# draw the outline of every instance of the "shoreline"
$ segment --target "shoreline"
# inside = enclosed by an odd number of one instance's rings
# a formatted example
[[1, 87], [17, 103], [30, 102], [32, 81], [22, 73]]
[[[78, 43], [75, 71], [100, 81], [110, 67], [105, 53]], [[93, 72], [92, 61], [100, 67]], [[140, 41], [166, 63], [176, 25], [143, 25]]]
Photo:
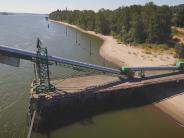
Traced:
[[100, 52], [99, 50], [100, 55], [108, 61], [121, 67], [122, 66], [126, 65], [129, 66], [157, 66], [172, 65], [175, 63], [176, 59], [172, 56], [168, 54], [159, 55], [157, 56], [153, 54], [146, 54], [143, 49], [134, 47], [129, 45], [122, 44], [118, 44], [116, 39], [115, 39], [111, 36], [107, 36], [97, 33], [93, 31], [87, 31], [75, 25], [73, 25], [63, 22], [52, 20], [49, 19], [49, 21], [61, 24], [78, 30], [84, 33], [97, 37], [103, 41], [103, 43], [100, 47]]
[[[61, 24], [78, 30], [84, 33], [97, 37], [103, 41], [103, 43], [100, 48], [100, 52], [99, 50], [100, 55], [108, 61], [121, 67], [121, 66], [125, 65], [130, 66], [157, 66], [172, 65], [175, 63], [176, 59], [172, 57], [173, 56], [167, 54], [159, 55], [150, 54], [150, 55], [144, 53], [142, 49], [123, 44], [118, 44], [116, 39], [115, 39], [111, 36], [105, 36], [101, 34], [96, 33], [92, 31], [87, 31], [75, 25], [73, 25], [63, 22], [51, 20], [49, 18], [49, 21]], [[180, 95], [177, 95], [164, 100], [157, 103], [153, 103], [153, 105], [157, 107], [162, 111], [168, 115], [175, 120], [178, 124], [183, 125], [184, 125], [184, 106], [181, 105], [184, 105], [184, 94], [181, 93]]]

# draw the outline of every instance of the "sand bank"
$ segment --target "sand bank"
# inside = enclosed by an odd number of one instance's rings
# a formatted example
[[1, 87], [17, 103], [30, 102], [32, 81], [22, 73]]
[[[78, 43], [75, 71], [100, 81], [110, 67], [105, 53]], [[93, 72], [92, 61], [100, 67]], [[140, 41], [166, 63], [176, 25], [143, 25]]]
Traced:
[[176, 31], [178, 31], [176, 32], [180, 34], [177, 34], [173, 35], [172, 39], [173, 37], [173, 39], [178, 41], [179, 43], [183, 43], [184, 45], [184, 28], [174, 27], [171, 28], [174, 29]]
[[[171, 65], [175, 63], [176, 59], [171, 55], [166, 54], [160, 55], [154, 55], [154, 53], [149, 55], [144, 53], [143, 49], [133, 47], [128, 45], [120, 44], [117, 43], [116, 39], [115, 39], [111, 36], [105, 36], [101, 34], [98, 34], [94, 32], [90, 31], [86, 31], [74, 25], [62, 22], [54, 21], [52, 22], [60, 23], [67, 26], [74, 28], [84, 33], [86, 33], [98, 37], [104, 41], [100, 49], [100, 55], [106, 59], [107, 60], [119, 66], [125, 65], [130, 66], [156, 66]], [[154, 104], [156, 106], [169, 115], [178, 122], [184, 125], [184, 94], [180, 94]]]

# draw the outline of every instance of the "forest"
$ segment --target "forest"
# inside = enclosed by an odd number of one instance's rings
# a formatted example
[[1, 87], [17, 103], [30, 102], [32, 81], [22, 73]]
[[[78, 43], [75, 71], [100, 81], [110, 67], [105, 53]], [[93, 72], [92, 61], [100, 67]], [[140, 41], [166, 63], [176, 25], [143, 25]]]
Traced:
[[161, 44], [170, 42], [172, 32], [171, 27], [172, 26], [184, 27], [184, 6], [176, 7], [170, 7], [165, 5], [163, 6], [157, 6], [152, 2], [148, 2], [144, 6], [138, 5], [134, 5], [127, 7], [120, 7], [114, 10], [101, 9], [97, 12], [90, 10], [85, 10], [81, 11], [77, 10], [58, 10], [53, 12], [49, 14], [49, 18], [53, 20], [62, 21], [72, 24], [76, 25], [86, 30], [89, 30], [106, 35], [112, 35], [117, 38], [121, 41], [125, 43], [148, 43]]

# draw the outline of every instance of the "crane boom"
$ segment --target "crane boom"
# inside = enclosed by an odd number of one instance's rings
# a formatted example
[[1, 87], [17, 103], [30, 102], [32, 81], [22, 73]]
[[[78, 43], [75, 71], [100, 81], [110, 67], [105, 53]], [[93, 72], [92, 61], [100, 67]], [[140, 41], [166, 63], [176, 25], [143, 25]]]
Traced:
[[[85, 68], [92, 69], [103, 72], [112, 74], [121, 75], [121, 71], [117, 69], [114, 69], [110, 68], [97, 65], [85, 63], [83, 62], [72, 60], [61, 57], [53, 56], [49, 56], [48, 54], [48, 59], [49, 61], [58, 63], [70, 65], [77, 66]], [[11, 48], [6, 46], [0, 46], [0, 54], [5, 55], [11, 57], [19, 58], [27, 60], [31, 60], [31, 61], [35, 59], [37, 56], [38, 55], [34, 52], [29, 51], [15, 48]]]

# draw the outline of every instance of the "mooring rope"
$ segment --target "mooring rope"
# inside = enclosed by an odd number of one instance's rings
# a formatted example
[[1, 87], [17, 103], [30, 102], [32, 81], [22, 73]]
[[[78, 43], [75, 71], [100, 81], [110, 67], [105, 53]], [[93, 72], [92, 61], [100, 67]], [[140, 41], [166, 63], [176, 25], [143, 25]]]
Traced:
[[30, 124], [29, 131], [27, 137], [27, 138], [31, 138], [31, 135], [32, 131], [35, 118], [36, 114], [36, 111], [34, 111], [33, 114], [31, 121], [31, 126]]
[[39, 125], [41, 116], [42, 110], [40, 109], [38, 113], [38, 118], [37, 123], [35, 128], [37, 129], [35, 129], [37, 132]]

